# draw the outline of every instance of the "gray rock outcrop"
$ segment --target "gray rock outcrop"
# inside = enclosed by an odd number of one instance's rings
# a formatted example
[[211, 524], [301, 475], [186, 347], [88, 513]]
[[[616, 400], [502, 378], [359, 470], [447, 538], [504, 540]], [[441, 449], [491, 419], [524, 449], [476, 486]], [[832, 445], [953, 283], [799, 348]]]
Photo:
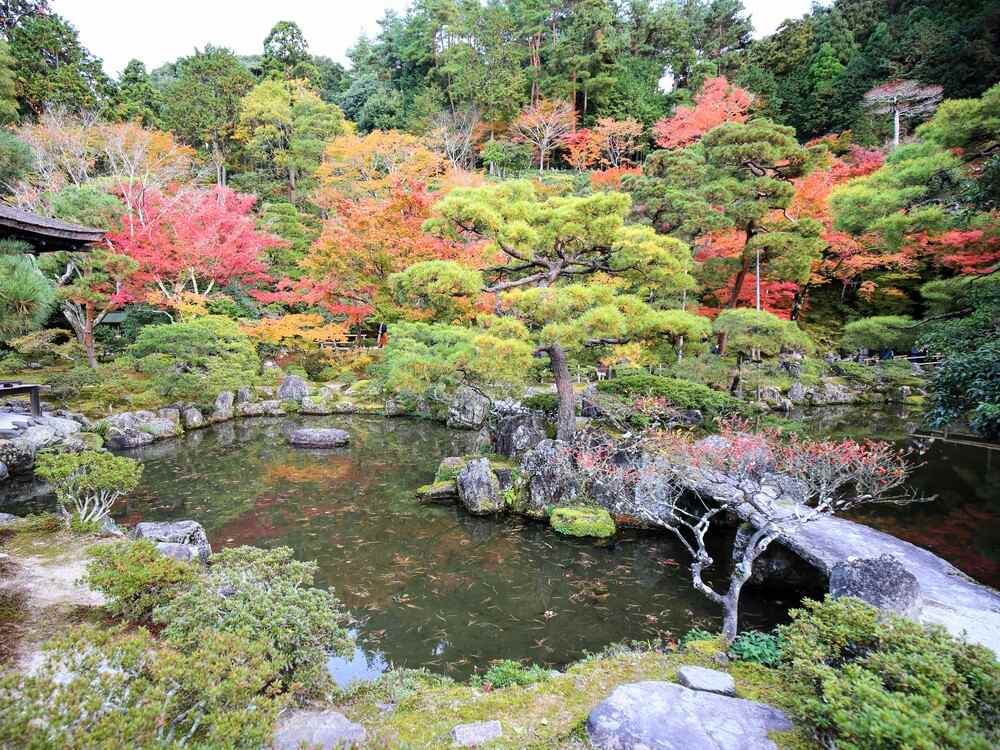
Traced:
[[491, 403], [490, 399], [469, 386], [461, 386], [456, 391], [450, 402], [448, 410], [447, 426], [454, 429], [478, 430], [484, 424], [489, 413]]
[[765, 704], [694, 690], [672, 683], [650, 681], [622, 685], [614, 690], [610, 696], [591, 711], [586, 724], [587, 732], [593, 746], [602, 750], [776, 750], [777, 746], [768, 737], [768, 732], [792, 729], [792, 724], [782, 712]]
[[579, 478], [571, 457], [571, 450], [568, 443], [556, 440], [544, 439], [532, 450], [525, 454], [521, 464], [521, 472], [526, 484], [527, 506], [524, 510], [527, 514], [542, 517], [547, 515], [548, 509], [552, 506], [575, 499], [579, 492]]
[[299, 750], [304, 747], [313, 750], [347, 750], [351, 748], [360, 747], [366, 738], [366, 731], [362, 726], [350, 721], [341, 713], [330, 710], [298, 710], [279, 721], [272, 742], [272, 750]]
[[728, 696], [735, 696], [736, 692], [735, 682], [732, 676], [722, 671], [695, 666], [683, 666], [678, 669], [678, 682], [682, 685], [693, 690], [713, 693]]
[[467, 510], [471, 513], [480, 515], [498, 512], [503, 507], [503, 501], [500, 490], [499, 482], [492, 469], [489, 460], [485, 458], [471, 459], [456, 477], [459, 498]]
[[198, 556], [201, 561], [206, 562], [211, 553], [211, 548], [205, 531], [201, 524], [192, 520], [183, 520], [167, 522], [144, 522], [137, 524], [133, 532], [134, 539], [147, 539], [154, 542], [194, 547], [198, 552]]
[[289, 434], [288, 441], [292, 446], [311, 448], [330, 448], [346, 446], [350, 441], [350, 434], [343, 430], [332, 428], [299, 428]]
[[226, 421], [233, 418], [234, 410], [235, 397], [232, 391], [222, 391], [215, 400], [213, 412], [211, 416], [211, 421], [214, 422]]
[[181, 414], [182, 421], [184, 428], [188, 430], [197, 429], [205, 425], [205, 419], [202, 413], [198, 408], [192, 407], [186, 407]]
[[545, 426], [543, 420], [536, 415], [525, 413], [506, 415], [500, 419], [493, 435], [493, 448], [495, 452], [509, 458], [519, 458], [546, 439]]
[[278, 399], [300, 402], [309, 394], [309, 385], [304, 379], [295, 375], [287, 375], [281, 382], [278, 388], [277, 395]]
[[915, 575], [908, 570], [892, 555], [886, 554], [877, 558], [851, 559], [837, 563], [831, 570], [829, 580], [829, 592], [836, 597], [856, 597], [882, 610], [910, 617], [918, 616], [921, 605], [921, 594], [920, 585]]

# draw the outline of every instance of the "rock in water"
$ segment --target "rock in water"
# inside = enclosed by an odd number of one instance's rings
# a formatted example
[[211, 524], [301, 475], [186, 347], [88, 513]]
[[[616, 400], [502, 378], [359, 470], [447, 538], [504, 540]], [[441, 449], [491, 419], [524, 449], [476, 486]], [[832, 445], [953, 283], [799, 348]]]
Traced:
[[189, 407], [184, 409], [181, 414], [183, 425], [186, 430], [196, 429], [202, 427], [205, 423], [204, 416], [198, 408], [193, 407]]
[[862, 600], [882, 610], [912, 617], [921, 611], [921, 588], [916, 576], [907, 569], [892, 555], [886, 554], [877, 558], [849, 559], [838, 563], [832, 568], [829, 579], [829, 591], [835, 597], [851, 596]]
[[544, 518], [550, 506], [569, 503], [577, 497], [579, 490], [578, 481], [578, 473], [572, 462], [570, 445], [563, 441], [545, 439], [532, 450], [526, 453], [520, 467], [522, 475], [526, 478], [528, 491], [528, 502], [524, 510], [525, 514]]
[[[211, 553], [211, 548], [208, 541], [206, 533], [202, 525], [192, 520], [183, 520], [170, 522], [144, 522], [137, 524], [133, 532], [133, 536], [138, 539], [148, 539], [154, 542], [190, 546], [197, 549], [198, 556], [203, 562], [207, 560]], [[177, 553], [176, 548], [160, 549], [166, 554], [170, 552]]]
[[362, 745], [366, 737], [366, 731], [362, 726], [350, 721], [341, 713], [334, 711], [317, 711], [299, 710], [279, 722], [272, 741], [272, 750], [299, 750], [304, 747], [310, 750], [344, 750]]
[[550, 523], [553, 529], [563, 534], [580, 537], [593, 537], [606, 538], [614, 535], [616, 528], [613, 518], [607, 510], [593, 506], [565, 506], [553, 509], [550, 518]]
[[235, 397], [232, 391], [224, 391], [219, 393], [214, 403], [213, 413], [210, 418], [214, 422], [226, 421], [233, 418], [233, 409]]
[[469, 386], [462, 386], [457, 389], [449, 407], [448, 413], [447, 426], [456, 429], [467, 429], [472, 430], [479, 429], [484, 423], [489, 413], [491, 400]]
[[500, 722], [495, 720], [456, 725], [452, 731], [452, 737], [456, 745], [463, 747], [474, 747], [494, 740], [502, 736], [502, 728]]
[[277, 397], [282, 400], [289, 400], [299, 402], [309, 394], [309, 385], [303, 378], [293, 375], [288, 375], [282, 381], [277, 392]]
[[463, 504], [470, 513], [481, 515], [498, 512], [503, 505], [499, 482], [491, 467], [489, 460], [485, 458], [471, 459], [459, 473], [456, 479], [459, 497]]
[[535, 447], [546, 438], [544, 422], [540, 417], [530, 414], [516, 414], [501, 418], [493, 436], [493, 447], [496, 453], [509, 458], [518, 458]]
[[768, 732], [790, 730], [792, 725], [783, 712], [764, 704], [693, 690], [671, 683], [649, 681], [622, 685], [591, 711], [586, 725], [591, 744], [601, 750], [776, 750], [777, 746], [768, 738]]
[[736, 693], [734, 678], [730, 675], [721, 671], [695, 666], [683, 666], [678, 671], [678, 682], [682, 685], [696, 691], [701, 691], [734, 697]]
[[345, 446], [350, 442], [350, 435], [345, 431], [333, 428], [301, 428], [293, 431], [288, 438], [288, 442], [295, 446], [313, 448], [329, 448]]

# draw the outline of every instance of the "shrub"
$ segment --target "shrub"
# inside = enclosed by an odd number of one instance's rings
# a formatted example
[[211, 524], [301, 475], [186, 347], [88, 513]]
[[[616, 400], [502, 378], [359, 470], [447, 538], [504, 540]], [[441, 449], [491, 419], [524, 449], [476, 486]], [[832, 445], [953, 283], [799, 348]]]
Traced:
[[115, 501], [137, 485], [142, 473], [142, 464], [137, 460], [113, 455], [103, 451], [85, 450], [78, 453], [43, 452], [36, 457], [35, 474], [53, 485], [57, 499], [70, 516], [70, 520], [84, 526], [99, 524], [109, 513]]
[[909, 350], [916, 338], [916, 331], [913, 320], [909, 317], [888, 315], [864, 318], [850, 322], [844, 328], [842, 344], [845, 349], [852, 351], [864, 348], [878, 351], [888, 349], [899, 351]]
[[858, 383], [865, 386], [872, 386], [876, 384], [877, 378], [877, 373], [875, 369], [860, 363], [845, 360], [834, 362], [831, 367], [832, 371], [836, 374], [846, 378], [851, 381]]
[[160, 553], [150, 540], [136, 540], [96, 546], [91, 553], [93, 559], [88, 563], [86, 581], [91, 587], [107, 596], [107, 609], [115, 615], [138, 622], [147, 620], [154, 609], [167, 603], [184, 587], [192, 583], [196, 575], [196, 570], [192, 564], [175, 560]]
[[184, 651], [195, 649], [206, 628], [239, 635], [249, 640], [263, 644], [264, 652], [279, 673], [283, 688], [304, 695], [316, 695], [328, 686], [329, 677], [325, 667], [327, 654], [332, 651], [345, 655], [353, 653], [353, 643], [343, 626], [348, 617], [336, 598], [329, 592], [312, 587], [317, 564], [293, 560], [290, 548], [267, 550], [243, 546], [214, 554], [208, 571], [197, 578], [191, 586], [154, 612], [154, 620], [166, 625], [162, 634], [167, 642]]
[[513, 660], [502, 660], [492, 665], [487, 671], [473, 679], [474, 684], [487, 685], [493, 689], [501, 689], [512, 686], [521, 686], [528, 685], [548, 679], [549, 673], [546, 669], [538, 665], [525, 666]]
[[737, 635], [729, 649], [730, 656], [737, 659], [756, 663], [775, 668], [780, 663], [782, 651], [782, 640], [780, 636], [774, 633], [768, 633], [757, 631], [745, 631]]
[[702, 641], [717, 641], [720, 635], [698, 628], [694, 628], [687, 631], [681, 638], [679, 642], [682, 648], [693, 642]]
[[545, 393], [537, 393], [522, 399], [522, 404], [527, 408], [548, 414], [554, 414], [558, 408], [558, 398], [555, 394]]
[[632, 375], [599, 382], [597, 388], [603, 392], [627, 397], [642, 396], [664, 397], [675, 407], [682, 409], [697, 409], [714, 416], [739, 410], [739, 402], [727, 394], [721, 393], [701, 384], [685, 380], [651, 375]]
[[0, 747], [26, 747], [50, 750], [115, 750], [124, 747], [154, 750], [185, 747], [255, 750], [269, 744], [273, 724], [285, 701], [269, 692], [277, 673], [264, 648], [233, 634], [204, 632], [193, 649], [181, 651], [160, 647], [144, 628], [125, 633], [85, 626], [71, 630], [46, 644], [47, 661], [34, 673], [8, 671], [0, 680]]
[[260, 363], [254, 344], [235, 321], [219, 316], [205, 316], [174, 324], [150, 325], [142, 329], [130, 351], [134, 355], [136, 368], [151, 377], [153, 387], [164, 397], [171, 400], [203, 402], [208, 394], [215, 394], [223, 390], [233, 390], [257, 379]]
[[815, 729], [823, 745], [844, 750], [901, 750], [905, 748], [953, 748], [957, 750], [987, 750], [1000, 744], [1000, 666], [989, 649], [952, 638], [940, 626], [927, 627], [894, 615], [887, 615], [858, 600], [849, 598], [829, 599], [821, 603], [806, 600], [803, 609], [792, 611], [793, 622], [778, 629], [784, 641], [783, 655], [790, 689], [801, 696], [796, 709], [802, 720]]

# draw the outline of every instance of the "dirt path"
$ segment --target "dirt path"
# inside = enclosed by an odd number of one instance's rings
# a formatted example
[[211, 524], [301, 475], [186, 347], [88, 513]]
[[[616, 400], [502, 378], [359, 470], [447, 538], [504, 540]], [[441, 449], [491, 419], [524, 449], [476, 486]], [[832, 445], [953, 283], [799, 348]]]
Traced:
[[0, 546], [0, 667], [12, 666], [30, 670], [39, 660], [41, 644], [68, 624], [92, 617], [104, 602], [104, 596], [79, 582], [85, 573], [89, 547], [103, 540], [88, 540], [63, 532], [38, 534], [6, 534]]

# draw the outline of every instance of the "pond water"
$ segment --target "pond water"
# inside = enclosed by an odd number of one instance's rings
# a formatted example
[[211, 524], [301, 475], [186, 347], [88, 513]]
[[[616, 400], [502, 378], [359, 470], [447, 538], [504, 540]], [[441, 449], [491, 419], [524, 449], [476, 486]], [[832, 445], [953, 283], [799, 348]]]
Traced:
[[[361, 417], [299, 417], [229, 422], [132, 452], [146, 464], [142, 484], [115, 513], [117, 520], [130, 526], [142, 520], [196, 519], [204, 525], [215, 549], [245, 544], [292, 547], [297, 558], [319, 562], [317, 584], [332, 588], [353, 613], [359, 648], [353, 659], [332, 659], [331, 671], [340, 683], [373, 677], [390, 666], [424, 667], [462, 678], [495, 659], [513, 658], [560, 666], [614, 642], [678, 636], [692, 627], [718, 628], [720, 612], [689, 585], [686, 552], [668, 535], [624, 531], [610, 545], [563, 537], [542, 524], [512, 517], [478, 518], [455, 506], [420, 505], [413, 490], [430, 480], [441, 457], [471, 452], [472, 436], [423, 421]], [[923, 464], [913, 482], [923, 493], [940, 495], [935, 502], [902, 508], [878, 508], [855, 517], [935, 551], [981, 581], [1000, 586], [1000, 455], [988, 450], [939, 442], [918, 442]], [[825, 409], [808, 416], [814, 434], [881, 438], [905, 442], [916, 422], [904, 413]], [[747, 589], [744, 594], [743, 626], [766, 628], [782, 620], [798, 598], [795, 593]], [[289, 448], [283, 435], [303, 424], [340, 427], [352, 433], [352, 446], [332, 452]], [[52, 498], [36, 485], [6, 483], [0, 508], [18, 514], [52, 509]]]
[[[332, 659], [331, 670], [340, 683], [372, 677], [389, 666], [424, 667], [463, 678], [495, 659], [513, 658], [560, 666], [615, 642], [679, 636], [695, 625], [716, 630], [721, 625], [718, 609], [690, 586], [684, 549], [668, 536], [625, 532], [609, 545], [564, 537], [543, 524], [506, 516], [494, 519], [475, 517], [454, 506], [421, 505], [415, 500], [414, 489], [431, 480], [441, 457], [471, 452], [473, 436], [424, 421], [357, 417], [299, 418], [229, 422], [131, 452], [146, 464], [141, 485], [116, 512], [116, 520], [130, 526], [142, 520], [195, 519], [205, 526], [213, 547], [288, 545], [299, 559], [318, 561], [317, 584], [332, 588], [354, 615], [359, 648], [353, 660]], [[351, 447], [332, 451], [307, 451], [286, 446], [284, 434], [301, 424], [341, 427], [352, 434]], [[796, 601], [759, 596], [747, 589], [743, 616], [747, 627], [771, 627]], [[6, 511], [21, 514], [53, 507], [47, 494], [24, 491], [19, 499], [2, 504]]]

